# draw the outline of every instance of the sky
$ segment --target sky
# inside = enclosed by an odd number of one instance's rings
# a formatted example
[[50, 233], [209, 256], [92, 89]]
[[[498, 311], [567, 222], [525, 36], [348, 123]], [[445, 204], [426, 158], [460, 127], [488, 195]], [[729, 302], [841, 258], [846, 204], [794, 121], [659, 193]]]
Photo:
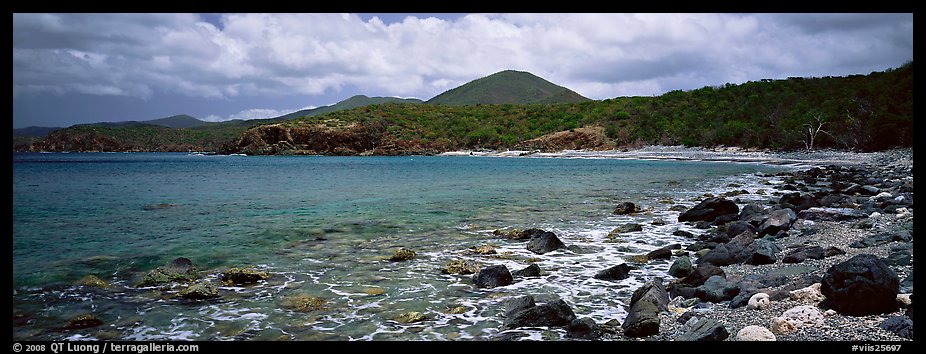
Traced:
[[332, 104], [355, 95], [430, 98], [465, 83], [507, 69], [527, 71], [593, 99], [659, 95], [668, 91], [796, 76], [844, 76], [896, 68], [913, 59], [913, 14], [336, 14], [67, 14], [13, 13], [13, 129], [31, 126], [63, 127], [83, 123], [155, 119], [184, 113], [206, 121], [269, 118], [304, 109]]

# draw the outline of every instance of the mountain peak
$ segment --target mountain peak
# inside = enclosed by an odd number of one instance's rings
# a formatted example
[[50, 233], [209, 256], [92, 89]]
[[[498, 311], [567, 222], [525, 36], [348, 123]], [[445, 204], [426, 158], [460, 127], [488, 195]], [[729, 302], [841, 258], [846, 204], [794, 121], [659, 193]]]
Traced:
[[587, 101], [590, 100], [569, 89], [552, 83], [529, 72], [508, 69], [475, 80], [453, 89], [447, 91], [426, 102], [432, 104], [462, 105], [477, 104], [544, 104], [567, 103]]

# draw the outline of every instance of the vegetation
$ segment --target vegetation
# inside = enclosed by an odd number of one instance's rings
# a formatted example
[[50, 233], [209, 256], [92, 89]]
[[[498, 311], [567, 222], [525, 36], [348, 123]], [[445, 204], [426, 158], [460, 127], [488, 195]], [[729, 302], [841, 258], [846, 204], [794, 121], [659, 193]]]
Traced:
[[[283, 121], [280, 126], [298, 133], [281, 135], [319, 139], [318, 133], [351, 129], [351, 134], [338, 136], [338, 144], [350, 143], [351, 136], [369, 140], [356, 146], [372, 146], [377, 149], [391, 145], [391, 152], [436, 152], [467, 148], [516, 148], [519, 143], [551, 133], [591, 126], [602, 127], [610, 148], [651, 144], [701, 146], [721, 145], [777, 149], [829, 148], [876, 150], [913, 144], [913, 62], [896, 69], [846, 77], [796, 78], [765, 80], [685, 91], [678, 90], [654, 97], [622, 97], [604, 100], [553, 104], [481, 104], [459, 105], [402, 103], [375, 104]], [[244, 134], [254, 124], [281, 123], [278, 119], [259, 121], [213, 123], [193, 128], [175, 129], [152, 126], [113, 128], [78, 126], [55, 132], [35, 147], [46, 150], [163, 151], [185, 151], [190, 150], [227, 151], [245, 136], [255, 137], [256, 133]], [[507, 85], [501, 78], [514, 74], [515, 81], [541, 79], [529, 74], [506, 71], [451, 90], [432, 99], [427, 103], [453, 102], [457, 104], [485, 96], [485, 92], [527, 95], [546, 86], [529, 84], [507, 90], [485, 89], [491, 86]], [[492, 85], [473, 85], [488, 78]], [[280, 140], [266, 137], [265, 142], [272, 144]], [[511, 96], [490, 99], [514, 100]]]
[[590, 100], [575, 92], [547, 81], [530, 73], [511, 70], [505, 70], [486, 77], [475, 80], [453, 89], [447, 91], [427, 101], [430, 104], [459, 105], [488, 104], [544, 104], [582, 102]]

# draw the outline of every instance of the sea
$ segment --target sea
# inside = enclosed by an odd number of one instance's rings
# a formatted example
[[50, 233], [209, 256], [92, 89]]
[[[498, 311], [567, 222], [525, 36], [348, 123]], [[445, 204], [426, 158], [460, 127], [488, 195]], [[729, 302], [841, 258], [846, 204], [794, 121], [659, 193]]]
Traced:
[[[424, 341], [461, 340], [567, 340], [563, 327], [503, 328], [506, 300], [531, 294], [538, 304], [562, 298], [579, 317], [588, 317], [600, 324], [624, 320], [630, 296], [637, 287], [656, 278], [668, 279], [669, 259], [633, 265], [628, 279], [613, 282], [594, 279], [594, 273], [665, 245], [693, 243], [691, 238], [672, 235], [677, 229], [699, 234], [706, 231], [677, 221], [679, 205], [690, 208], [706, 195], [741, 190], [746, 192], [732, 198], [742, 202], [763, 201], [780, 181], [771, 174], [795, 167], [732, 162], [464, 156], [339, 157], [329, 156], [234, 156], [187, 153], [13, 153], [13, 197], [12, 284], [14, 340], [293, 340]], [[188, 284], [137, 287], [145, 273], [180, 257], [191, 259], [203, 280], [219, 286], [220, 298], [190, 301], [176, 295]], [[515, 277], [515, 284], [488, 289], [474, 287], [472, 275], [443, 274], [440, 269], [453, 260], [472, 260], [484, 266], [504, 265], [513, 272], [536, 263], [543, 273], [537, 277]], [[535, 228], [554, 232], [570, 249], [537, 255], [527, 250], [525, 242], [509, 241], [492, 231]], [[272, 275], [254, 285], [234, 286], [220, 281], [225, 269], [251, 265]], [[324, 299], [319, 309], [302, 310], [285, 305], [301, 295]], [[67, 329], [67, 322], [81, 315], [92, 315], [103, 324], [89, 328]], [[643, 209], [634, 215], [613, 215], [614, 206], [629, 200]], [[610, 230], [628, 223], [641, 223], [643, 230], [609, 238]], [[105, 288], [77, 285], [78, 279], [93, 274], [110, 284]], [[387, 259], [402, 247], [415, 251], [416, 258], [398, 263]], [[428, 318], [416, 323], [400, 323], [398, 315], [418, 311]], [[473, 247], [494, 245], [496, 254], [476, 254]]]

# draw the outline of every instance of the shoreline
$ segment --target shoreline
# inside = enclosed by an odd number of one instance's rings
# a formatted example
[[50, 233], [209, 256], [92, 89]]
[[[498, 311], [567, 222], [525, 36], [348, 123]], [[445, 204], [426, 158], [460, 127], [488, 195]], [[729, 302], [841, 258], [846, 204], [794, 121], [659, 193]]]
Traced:
[[780, 152], [765, 150], [754, 150], [737, 147], [721, 147], [713, 148], [652, 145], [630, 150], [564, 150], [556, 152], [545, 152], [525, 150], [508, 150], [504, 151], [484, 150], [463, 150], [440, 153], [435, 156], [474, 156], [497, 157], [552, 158], [622, 159], [697, 161], [751, 163], [805, 167], [832, 165], [843, 165], [847, 166], [868, 164], [879, 156], [896, 151], [912, 150], [912, 148], [899, 148], [874, 152], [858, 152], [837, 150], [794, 151]]

